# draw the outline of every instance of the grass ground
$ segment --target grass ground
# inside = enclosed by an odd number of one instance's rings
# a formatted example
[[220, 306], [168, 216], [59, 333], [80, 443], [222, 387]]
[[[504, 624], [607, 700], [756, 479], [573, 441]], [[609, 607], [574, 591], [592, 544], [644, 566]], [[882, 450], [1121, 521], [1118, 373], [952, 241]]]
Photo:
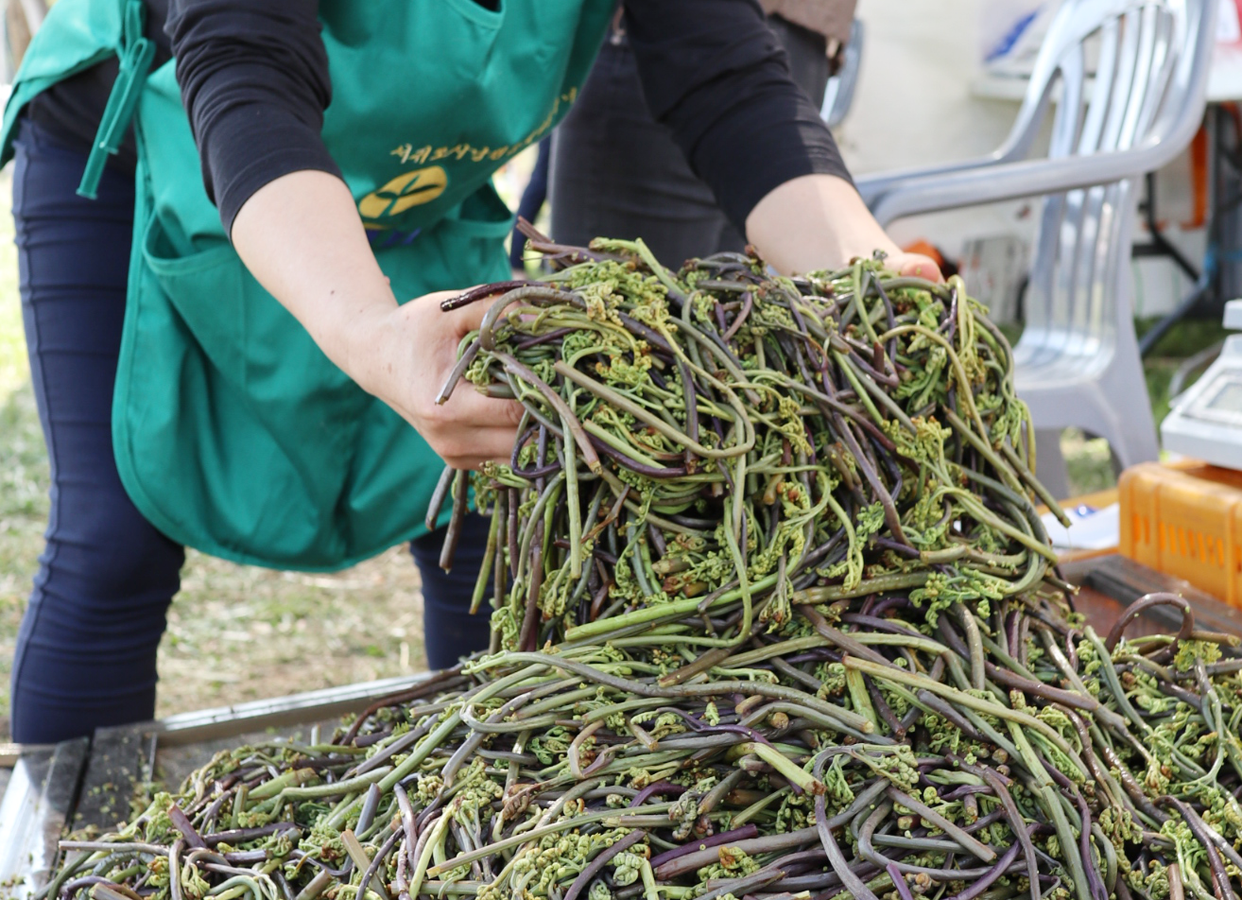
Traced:
[[[168, 629], [158, 655], [162, 675], [157, 715], [409, 673], [423, 669], [421, 596], [416, 571], [407, 554], [399, 547], [352, 569], [333, 575], [307, 575], [240, 566], [190, 552], [183, 574], [183, 587], [169, 611]], [[47, 512], [48, 466], [29, 381], [18, 296], [7, 173], [0, 173], [0, 740], [8, 734], [9, 674], [17, 631], [37, 564]], [[1219, 338], [1219, 327], [1193, 322], [1169, 335], [1147, 370], [1157, 415], [1167, 411], [1167, 385], [1179, 359]], [[1113, 481], [1106, 444], [1070, 432], [1063, 441], [1075, 493], [1107, 487]], [[507, 200], [514, 201], [534, 160], [531, 154], [500, 179]]]

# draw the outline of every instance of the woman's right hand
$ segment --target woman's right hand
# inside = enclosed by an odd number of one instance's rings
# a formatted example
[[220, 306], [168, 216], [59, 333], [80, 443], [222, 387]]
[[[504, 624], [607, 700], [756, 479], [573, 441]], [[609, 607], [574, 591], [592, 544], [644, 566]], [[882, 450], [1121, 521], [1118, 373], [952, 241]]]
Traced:
[[516, 402], [486, 398], [468, 384], [459, 385], [448, 402], [438, 407], [434, 401], [455, 364], [460, 340], [478, 325], [489, 304], [483, 301], [449, 313], [440, 310], [439, 302], [457, 292], [432, 293], [399, 305], [373, 254], [348, 187], [336, 175], [310, 170], [286, 174], [257, 190], [238, 211], [230, 236], [244, 263], [264, 287], [294, 315], [328, 357], [363, 388], [392, 407], [418, 430], [437, 454], [456, 468], [477, 468], [487, 460], [509, 460], [522, 410]]
[[440, 302], [461, 292], [449, 291], [428, 294], [359, 321], [348, 339], [348, 356], [341, 367], [366, 390], [379, 398], [403, 416], [447, 463], [458, 469], [477, 469], [487, 460], [509, 461], [523, 407], [515, 401], [487, 398], [468, 382], [459, 383], [448, 401], [438, 406], [435, 401], [457, 361], [459, 345], [466, 334], [477, 328], [490, 303], [484, 300], [451, 312], [441, 311]]

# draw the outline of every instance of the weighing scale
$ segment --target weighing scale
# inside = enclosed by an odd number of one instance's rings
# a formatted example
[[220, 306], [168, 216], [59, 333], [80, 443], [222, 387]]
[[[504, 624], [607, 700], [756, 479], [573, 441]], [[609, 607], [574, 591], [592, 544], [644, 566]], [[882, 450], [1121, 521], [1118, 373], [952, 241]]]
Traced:
[[[1172, 409], [1161, 425], [1161, 431], [1164, 449], [1232, 469], [1242, 469], [1242, 334], [1228, 337], [1218, 358], [1198, 380], [1174, 401]], [[1242, 330], [1242, 300], [1231, 300], [1226, 303], [1223, 324], [1229, 330]]]

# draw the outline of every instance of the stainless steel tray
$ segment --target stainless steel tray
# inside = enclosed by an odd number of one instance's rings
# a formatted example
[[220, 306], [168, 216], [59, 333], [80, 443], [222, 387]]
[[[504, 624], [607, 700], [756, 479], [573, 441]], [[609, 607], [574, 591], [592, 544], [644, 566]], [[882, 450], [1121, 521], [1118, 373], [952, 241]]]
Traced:
[[67, 826], [74, 829], [94, 825], [109, 830], [128, 816], [128, 800], [135, 786], [158, 772], [165, 783], [175, 784], [221, 749], [245, 743], [247, 738], [270, 739], [275, 735], [290, 736], [322, 724], [328, 734], [341, 715], [359, 712], [380, 698], [400, 693], [432, 678], [435, 673], [424, 673], [171, 716], [162, 720], [99, 730], [92, 736], [48, 746], [25, 746], [13, 767], [0, 806], [0, 882], [14, 900], [23, 900], [45, 885], [57, 855], [57, 843]]

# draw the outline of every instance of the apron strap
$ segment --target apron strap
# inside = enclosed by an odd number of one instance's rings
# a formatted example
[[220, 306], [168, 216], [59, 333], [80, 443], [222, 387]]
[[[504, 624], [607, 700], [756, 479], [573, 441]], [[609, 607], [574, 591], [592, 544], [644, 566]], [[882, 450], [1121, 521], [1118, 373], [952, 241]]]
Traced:
[[118, 73], [100, 122], [77, 194], [88, 199], [95, 199], [102, 174], [109, 156], [117, 154], [126, 132], [133, 118], [142, 89], [145, 84], [155, 53], [155, 45], [144, 33], [146, 12], [144, 0], [127, 0], [124, 16]]

